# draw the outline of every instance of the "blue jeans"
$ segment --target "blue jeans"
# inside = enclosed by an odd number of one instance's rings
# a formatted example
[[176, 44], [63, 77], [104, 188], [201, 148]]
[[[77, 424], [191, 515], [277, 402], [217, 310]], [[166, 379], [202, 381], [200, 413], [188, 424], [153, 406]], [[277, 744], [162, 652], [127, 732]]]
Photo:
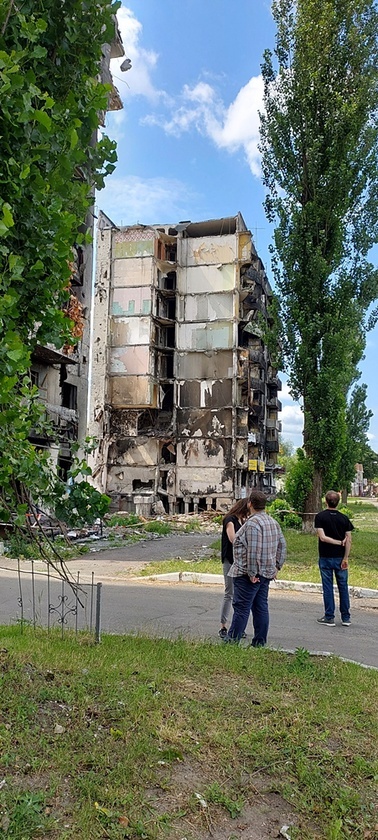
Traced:
[[327, 558], [319, 557], [319, 566], [322, 582], [325, 619], [334, 619], [335, 613], [335, 604], [333, 584], [333, 575], [335, 575], [336, 582], [339, 594], [339, 602], [341, 617], [342, 621], [350, 621], [350, 605], [348, 585], [348, 569], [341, 569], [342, 558]]
[[260, 575], [258, 583], [251, 583], [248, 574], [233, 578], [234, 586], [233, 607], [234, 611], [232, 621], [228, 633], [228, 640], [239, 641], [246, 628], [250, 611], [252, 613], [254, 632], [254, 636], [252, 640], [252, 647], [263, 646], [266, 644], [269, 625], [268, 599], [270, 579], [264, 577]]

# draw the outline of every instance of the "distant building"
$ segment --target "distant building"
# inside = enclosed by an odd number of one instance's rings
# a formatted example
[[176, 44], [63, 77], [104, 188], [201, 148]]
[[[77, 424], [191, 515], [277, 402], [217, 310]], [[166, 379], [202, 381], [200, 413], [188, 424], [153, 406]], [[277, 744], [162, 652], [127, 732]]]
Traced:
[[263, 266], [241, 215], [221, 219], [165, 225], [117, 227], [101, 212], [98, 223], [89, 432], [101, 441], [93, 465], [96, 485], [111, 496], [114, 508], [148, 514], [155, 511], [192, 512], [209, 509], [226, 509], [237, 499], [246, 495], [251, 487], [259, 487], [268, 494], [274, 492], [280, 429], [278, 392], [282, 387], [263, 340], [263, 325], [270, 319], [269, 303], [273, 295]]

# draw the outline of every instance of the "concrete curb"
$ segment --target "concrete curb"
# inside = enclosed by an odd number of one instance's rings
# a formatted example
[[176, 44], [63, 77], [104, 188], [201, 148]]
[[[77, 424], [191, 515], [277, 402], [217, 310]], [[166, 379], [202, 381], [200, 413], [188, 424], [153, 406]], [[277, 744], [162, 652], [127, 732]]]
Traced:
[[[181, 571], [147, 576], [143, 576], [143, 579], [178, 582], [188, 582], [202, 584], [224, 585], [224, 579], [222, 574], [218, 574], [187, 572]], [[273, 590], [282, 590], [312, 592], [316, 594], [322, 594], [322, 585], [319, 583], [313, 583], [296, 581], [276, 580], [271, 585]], [[350, 596], [357, 598], [378, 598], [378, 590], [351, 586], [349, 589]]]

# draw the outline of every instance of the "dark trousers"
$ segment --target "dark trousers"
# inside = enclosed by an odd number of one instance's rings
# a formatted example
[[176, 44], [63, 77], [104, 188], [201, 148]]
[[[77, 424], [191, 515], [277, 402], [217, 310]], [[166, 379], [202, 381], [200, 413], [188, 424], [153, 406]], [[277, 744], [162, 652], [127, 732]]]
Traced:
[[234, 585], [233, 607], [234, 611], [232, 620], [228, 635], [228, 640], [239, 641], [246, 628], [250, 612], [252, 612], [253, 625], [254, 629], [254, 636], [252, 640], [252, 646], [263, 646], [266, 644], [269, 625], [269, 620], [268, 599], [270, 579], [264, 577], [260, 575], [258, 583], [252, 583], [248, 575], [242, 575], [233, 579]]
[[335, 578], [339, 594], [339, 602], [341, 617], [343, 621], [350, 621], [350, 604], [348, 584], [348, 569], [341, 569], [342, 558], [327, 558], [319, 557], [319, 566], [322, 582], [325, 617], [328, 619], [333, 619], [335, 615], [335, 603], [333, 586]]

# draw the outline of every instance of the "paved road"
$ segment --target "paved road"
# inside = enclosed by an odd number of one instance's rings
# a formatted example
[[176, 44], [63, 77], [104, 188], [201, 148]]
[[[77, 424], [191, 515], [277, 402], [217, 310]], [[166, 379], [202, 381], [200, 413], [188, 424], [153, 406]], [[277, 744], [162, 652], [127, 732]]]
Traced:
[[[95, 566], [96, 579], [103, 582], [101, 604], [101, 627], [103, 632], [122, 634], [137, 633], [173, 638], [179, 637], [207, 639], [218, 643], [219, 614], [223, 588], [218, 585], [179, 583], [130, 579], [130, 566], [136, 572], [145, 562], [158, 554], [163, 557], [178, 556], [177, 545], [165, 539], [145, 544], [79, 558], [72, 566], [72, 571], [87, 571], [86, 580]], [[284, 649], [305, 648], [312, 652], [329, 652], [365, 665], [378, 668], [378, 600], [352, 599], [352, 627], [346, 628], [338, 624], [333, 628], [317, 625], [316, 620], [322, 613], [322, 599], [320, 594], [291, 591], [270, 591], [271, 622], [268, 642], [272, 647]], [[19, 617], [17, 577], [14, 570], [0, 572], [0, 624], [5, 624]], [[214, 541], [214, 535], [182, 535], [178, 538], [181, 558], [206, 553], [206, 547]], [[45, 578], [36, 576], [35, 592], [38, 620], [46, 624], [47, 607]], [[24, 615], [30, 615], [32, 599], [30, 586], [23, 582]], [[60, 600], [61, 590], [60, 584], [51, 581], [50, 602], [57, 606]], [[92, 606], [88, 595], [85, 620], [88, 624]]]

